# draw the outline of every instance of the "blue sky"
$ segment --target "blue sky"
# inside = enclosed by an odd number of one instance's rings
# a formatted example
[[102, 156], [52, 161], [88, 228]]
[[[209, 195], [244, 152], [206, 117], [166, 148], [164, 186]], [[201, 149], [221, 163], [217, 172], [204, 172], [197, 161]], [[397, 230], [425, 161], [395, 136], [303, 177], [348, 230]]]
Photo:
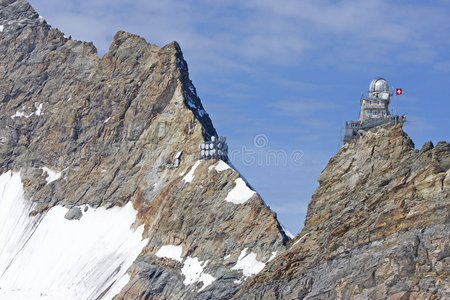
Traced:
[[409, 122], [403, 127], [419, 149], [425, 141], [449, 140], [450, 80], [450, 1], [390, 1], [384, 0], [362, 1], [294, 0], [276, 1], [263, 0], [233, 1], [175, 1], [137, 0], [133, 1], [103, 0], [31, 0], [31, 4], [50, 24], [75, 39], [93, 41], [101, 56], [107, 51], [115, 33], [122, 30], [141, 35], [150, 43], [162, 46], [174, 40], [179, 41], [189, 66], [191, 78], [219, 134], [227, 136], [234, 164], [277, 214], [280, 221], [295, 235], [302, 229], [308, 201], [317, 186], [317, 177], [338, 148], [340, 130], [345, 120], [357, 120], [361, 93], [366, 93], [372, 78], [384, 77], [392, 88], [403, 88], [403, 95], [394, 98], [391, 105], [397, 107], [398, 114], [407, 114]]

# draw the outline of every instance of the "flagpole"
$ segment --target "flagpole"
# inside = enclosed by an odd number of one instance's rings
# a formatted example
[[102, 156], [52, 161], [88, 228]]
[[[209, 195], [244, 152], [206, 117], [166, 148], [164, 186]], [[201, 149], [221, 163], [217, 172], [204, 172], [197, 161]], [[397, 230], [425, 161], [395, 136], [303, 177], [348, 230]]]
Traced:
[[[394, 115], [394, 125], [397, 125], [397, 119], [396, 108], [394, 104], [395, 103], [392, 103]], [[397, 96], [397, 87], [395, 90], [395, 96]], [[394, 97], [393, 97], [394, 99], [396, 98]]]

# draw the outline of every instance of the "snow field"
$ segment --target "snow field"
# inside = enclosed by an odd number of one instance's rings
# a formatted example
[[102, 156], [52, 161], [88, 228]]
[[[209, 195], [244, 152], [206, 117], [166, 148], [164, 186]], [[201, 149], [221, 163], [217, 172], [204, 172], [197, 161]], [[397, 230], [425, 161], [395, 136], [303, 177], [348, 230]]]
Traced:
[[244, 203], [252, 197], [255, 193], [256, 192], [250, 189], [242, 178], [237, 178], [235, 181], [235, 187], [230, 191], [225, 199], [226, 201], [231, 202], [235, 204], [242, 204]]
[[135, 230], [131, 228], [136, 219], [137, 212], [129, 201], [124, 207], [88, 209], [84, 211], [85, 206], [81, 207], [83, 214], [80, 220], [68, 220], [63, 217], [69, 209], [59, 206], [55, 206], [43, 214], [30, 217], [33, 206], [30, 201], [25, 200], [20, 174], [9, 171], [0, 176], [0, 299], [94, 299], [109, 288], [109, 292], [101, 299], [111, 299], [130, 280], [126, 272], [148, 241], [142, 239], [143, 225]]
[[232, 270], [242, 270], [242, 272], [245, 277], [249, 277], [258, 273], [264, 268], [265, 264], [265, 263], [261, 262], [256, 259], [257, 254], [250, 251], [249, 252], [247, 247], [241, 251], [238, 260], [235, 266], [232, 267]]
[[217, 172], [221, 172], [231, 168], [227, 163], [222, 160], [219, 160], [217, 164], [209, 167], [209, 170], [215, 169]]
[[197, 167], [200, 165], [201, 161], [196, 161], [195, 163], [189, 172], [184, 176], [183, 181], [186, 183], [191, 183], [194, 177], [194, 173]]

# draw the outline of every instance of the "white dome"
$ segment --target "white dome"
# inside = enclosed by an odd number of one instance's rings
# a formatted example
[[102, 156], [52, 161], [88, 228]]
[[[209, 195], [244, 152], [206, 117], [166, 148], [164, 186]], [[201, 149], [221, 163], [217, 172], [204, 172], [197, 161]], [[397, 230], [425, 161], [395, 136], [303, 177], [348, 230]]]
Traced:
[[378, 78], [373, 80], [372, 81], [369, 88], [369, 92], [372, 93], [377, 92], [375, 93], [384, 92], [389, 92], [389, 88], [388, 84], [386, 80], [382, 78]]

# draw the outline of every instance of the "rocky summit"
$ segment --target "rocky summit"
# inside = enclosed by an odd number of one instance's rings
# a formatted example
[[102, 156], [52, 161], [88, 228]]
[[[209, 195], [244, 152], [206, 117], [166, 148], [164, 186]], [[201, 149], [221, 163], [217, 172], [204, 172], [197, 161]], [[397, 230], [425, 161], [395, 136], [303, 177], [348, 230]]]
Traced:
[[287, 250], [277, 257], [260, 273], [245, 285], [237, 298], [242, 299], [444, 299], [450, 299], [450, 200], [450, 144], [441, 141], [435, 146], [430, 142], [425, 144], [420, 151], [415, 149], [411, 139], [403, 132], [401, 125], [378, 127], [364, 133], [362, 137], [344, 145], [330, 161], [319, 177], [319, 186], [309, 203], [305, 226], [295, 239], [289, 241]]
[[23, 299], [41, 296], [51, 299], [139, 299], [225, 299], [233, 296], [246, 279], [260, 271], [269, 260], [284, 249], [287, 238], [273, 213], [232, 166], [221, 160], [199, 160], [199, 143], [217, 134], [189, 78], [188, 67], [178, 43], [174, 42], [160, 48], [133, 34], [117, 32], [107, 54], [100, 58], [93, 44], [73, 40], [49, 25], [23, 0], [0, 0], [0, 101], [1, 105], [0, 126], [0, 190], [2, 197], [0, 206], [0, 298]]
[[141, 37], [121, 31], [116, 34], [108, 52], [100, 58], [93, 44], [74, 40], [52, 27], [24, 0], [0, 0], [0, 299], [373, 299], [450, 299], [450, 252], [449, 239], [450, 147], [448, 143], [426, 144], [418, 151], [400, 126], [381, 125], [368, 131], [344, 146], [330, 161], [319, 178], [320, 185], [312, 197], [303, 230], [295, 239], [289, 240], [272, 211], [229, 162], [215, 159], [200, 160], [199, 144], [218, 135], [196, 92], [180, 47], [176, 42], [160, 47], [148, 43]]

